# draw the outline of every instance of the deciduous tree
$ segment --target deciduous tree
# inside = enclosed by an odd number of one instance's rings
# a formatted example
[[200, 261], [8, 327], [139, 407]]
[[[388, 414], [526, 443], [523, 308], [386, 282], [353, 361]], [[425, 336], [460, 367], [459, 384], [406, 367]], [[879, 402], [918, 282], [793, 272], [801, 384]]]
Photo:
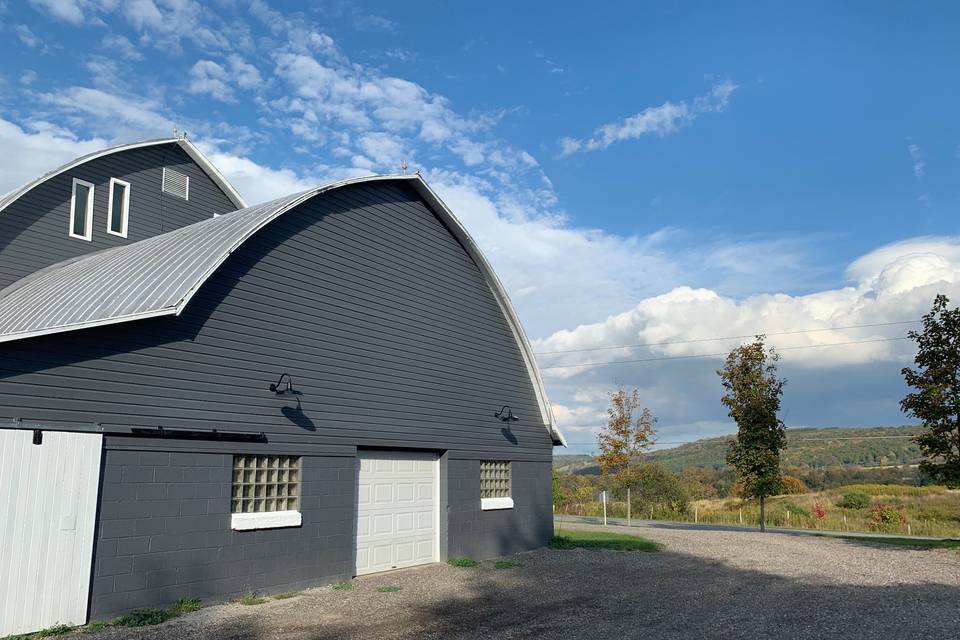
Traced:
[[646, 406], [641, 409], [639, 392], [635, 387], [630, 393], [622, 387], [610, 395], [610, 404], [607, 411], [608, 422], [598, 435], [600, 454], [596, 457], [602, 474], [609, 477], [622, 487], [629, 488], [636, 485], [639, 479], [639, 467], [642, 461], [642, 456], [654, 443], [656, 420]]
[[948, 309], [949, 301], [945, 295], [938, 295], [930, 312], [924, 316], [922, 332], [911, 331], [908, 336], [917, 342], [916, 369], [906, 367], [901, 370], [906, 383], [917, 391], [907, 395], [900, 403], [902, 411], [922, 421], [924, 432], [915, 438], [923, 456], [919, 469], [937, 481], [953, 488], [960, 487], [960, 308]]
[[780, 451], [787, 445], [784, 425], [778, 416], [785, 380], [778, 377], [776, 364], [780, 356], [771, 348], [765, 348], [764, 336], [757, 336], [755, 342], [737, 347], [728, 354], [723, 368], [718, 371], [724, 390], [721, 402], [727, 407], [730, 417], [738, 424], [738, 432], [727, 453], [727, 462], [736, 469], [744, 495], [759, 499], [760, 509], [760, 529], [765, 531], [765, 498], [780, 491]]

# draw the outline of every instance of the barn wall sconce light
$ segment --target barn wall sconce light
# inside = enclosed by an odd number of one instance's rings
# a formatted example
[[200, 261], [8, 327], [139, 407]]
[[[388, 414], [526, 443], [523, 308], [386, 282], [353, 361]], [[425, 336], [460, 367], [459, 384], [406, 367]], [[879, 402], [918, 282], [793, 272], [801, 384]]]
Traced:
[[507, 423], [508, 428], [512, 422], [519, 420], [519, 418], [512, 413], [512, 410], [508, 405], [503, 405], [500, 410], [494, 413], [494, 417], [498, 419], [503, 422]]
[[282, 373], [277, 382], [269, 385], [269, 390], [277, 395], [294, 395], [295, 393], [292, 386], [292, 377], [287, 373]]

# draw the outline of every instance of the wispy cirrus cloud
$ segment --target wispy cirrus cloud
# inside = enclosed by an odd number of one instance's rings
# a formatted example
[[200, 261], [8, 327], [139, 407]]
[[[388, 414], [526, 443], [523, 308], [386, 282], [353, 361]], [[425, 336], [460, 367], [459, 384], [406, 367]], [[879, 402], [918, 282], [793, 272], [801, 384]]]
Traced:
[[578, 152], [602, 150], [617, 142], [636, 139], [646, 135], [664, 136], [673, 133], [690, 124], [702, 114], [722, 112], [727, 108], [731, 96], [738, 86], [728, 79], [713, 85], [709, 92], [690, 101], [672, 102], [668, 101], [656, 107], [649, 107], [640, 112], [621, 120], [599, 126], [589, 138], [564, 137], [560, 139], [561, 156], [568, 156]]

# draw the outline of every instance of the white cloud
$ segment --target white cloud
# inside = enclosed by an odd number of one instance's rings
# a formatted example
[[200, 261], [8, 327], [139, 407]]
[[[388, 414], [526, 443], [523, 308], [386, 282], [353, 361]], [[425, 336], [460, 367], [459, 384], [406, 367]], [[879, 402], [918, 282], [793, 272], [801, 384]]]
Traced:
[[138, 61], [142, 60], [143, 56], [134, 44], [127, 38], [121, 35], [114, 34], [105, 36], [100, 43], [104, 48], [109, 49], [114, 51], [127, 60]]
[[246, 89], [255, 89], [261, 84], [262, 78], [259, 71], [255, 66], [244, 61], [243, 58], [236, 54], [231, 54], [228, 58], [228, 64], [231, 76], [235, 84], [241, 88]]
[[[549, 356], [549, 365], [567, 365], [638, 358], [709, 355], [725, 352], [743, 340], [712, 341], [717, 337], [751, 335], [758, 332], [777, 333], [824, 329], [820, 331], [770, 337], [770, 342], [784, 349], [790, 362], [818, 368], [852, 365], [881, 361], [902, 361], [913, 351], [908, 341], [863, 342], [904, 335], [907, 327], [867, 327], [850, 330], [828, 330], [835, 327], [915, 320], [928, 310], [936, 294], [945, 293], [960, 301], [960, 238], [918, 238], [881, 247], [853, 262], [846, 271], [853, 285], [800, 296], [781, 294], [758, 294], [735, 300], [706, 288], [677, 287], [664, 294], [646, 298], [629, 310], [609, 317], [604, 321], [557, 332], [536, 344], [537, 351], [545, 352], [639, 344], [656, 344], [642, 350], [614, 349]], [[591, 367], [548, 369], [548, 375], [567, 378], [585, 373]], [[863, 343], [835, 347], [805, 348], [851, 341]]]
[[31, 48], [41, 48], [44, 44], [42, 40], [33, 33], [27, 25], [20, 24], [15, 27], [15, 32], [22, 43]]
[[88, 3], [78, 0], [30, 0], [30, 2], [35, 8], [48, 14], [56, 19], [76, 25], [81, 25], [84, 21], [84, 12], [82, 7]]
[[218, 64], [210, 60], [198, 60], [190, 70], [190, 76], [189, 91], [194, 94], [204, 94], [221, 101], [231, 102], [235, 100], [232, 89], [229, 84], [229, 77], [226, 70]]
[[4, 156], [8, 158], [16, 158], [16, 162], [5, 162], [0, 173], [0, 193], [6, 193], [77, 157], [109, 146], [109, 142], [98, 137], [82, 141], [63, 129], [42, 121], [35, 121], [28, 127], [21, 127], [0, 117], [0, 146], [4, 151]]
[[922, 183], [925, 173], [925, 163], [922, 151], [918, 145], [914, 143], [910, 143], [907, 147], [908, 152], [911, 158], [914, 175], [918, 182]]
[[678, 103], [668, 102], [656, 107], [649, 107], [638, 113], [616, 122], [602, 125], [596, 129], [591, 137], [584, 139], [565, 137], [559, 140], [561, 155], [566, 156], [581, 151], [591, 151], [604, 149], [617, 142], [633, 139], [652, 134], [662, 136], [670, 134], [691, 123], [701, 114], [723, 112], [729, 104], [730, 97], [737, 88], [731, 81], [727, 80], [714, 85], [706, 95], [696, 97], [691, 103], [684, 101]]

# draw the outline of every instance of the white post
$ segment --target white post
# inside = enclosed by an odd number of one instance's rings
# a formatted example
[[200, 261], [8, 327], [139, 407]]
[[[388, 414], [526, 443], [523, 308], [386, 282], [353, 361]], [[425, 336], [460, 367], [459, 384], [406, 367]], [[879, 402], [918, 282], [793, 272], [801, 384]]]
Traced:
[[907, 527], [908, 531], [908, 535], [912, 535], [911, 526], [908, 522]]
[[844, 528], [845, 530], [849, 530], [847, 524], [847, 520], [846, 515], [843, 515], [843, 522]]
[[627, 527], [631, 526], [631, 492], [629, 486], [627, 489]]
[[604, 489], [601, 494], [602, 501], [603, 507], [603, 523], [605, 527], [607, 524], [607, 493]]
[[741, 526], [743, 523], [742, 506], [739, 510], [739, 522]]
[[695, 505], [695, 524], [698, 523], [698, 505]]

